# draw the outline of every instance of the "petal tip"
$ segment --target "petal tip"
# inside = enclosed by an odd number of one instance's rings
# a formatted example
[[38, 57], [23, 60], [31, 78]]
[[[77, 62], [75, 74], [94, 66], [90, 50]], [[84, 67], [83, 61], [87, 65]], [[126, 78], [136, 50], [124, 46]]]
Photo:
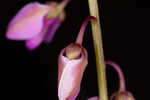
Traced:
[[36, 47], [32, 44], [26, 42], [26, 46], [27, 50], [31, 51], [35, 49]]
[[16, 36], [14, 36], [14, 33], [7, 31], [5, 35], [6, 38], [10, 40], [18, 40]]
[[37, 47], [41, 44], [31, 40], [27, 40], [26, 43], [26, 48], [30, 51], [31, 51], [37, 48]]
[[98, 100], [98, 96], [93, 96], [95, 97], [88, 98], [88, 100]]

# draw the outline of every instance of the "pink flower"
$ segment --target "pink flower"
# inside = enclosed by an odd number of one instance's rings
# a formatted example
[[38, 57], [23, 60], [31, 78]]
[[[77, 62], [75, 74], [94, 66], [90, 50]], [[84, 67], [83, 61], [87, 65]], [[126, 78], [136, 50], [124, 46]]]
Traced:
[[80, 90], [80, 85], [84, 71], [88, 63], [87, 52], [82, 46], [82, 41], [85, 28], [89, 21], [94, 19], [96, 18], [91, 16], [86, 19], [81, 27], [79, 34], [77, 38], [76, 42], [71, 44], [62, 50], [59, 56], [58, 64], [59, 68], [58, 83], [58, 92], [59, 100], [75, 100]]
[[32, 50], [38, 47], [41, 43], [43, 41], [47, 43], [51, 42], [52, 39], [56, 31], [64, 19], [65, 15], [64, 14], [64, 8], [67, 4], [69, 0], [64, 0], [59, 4], [55, 2], [51, 2], [47, 4], [41, 4], [37, 2], [30, 3], [24, 6], [9, 23], [6, 35], [7, 38], [13, 40], [25, 40], [26, 42], [26, 47], [30, 50]]

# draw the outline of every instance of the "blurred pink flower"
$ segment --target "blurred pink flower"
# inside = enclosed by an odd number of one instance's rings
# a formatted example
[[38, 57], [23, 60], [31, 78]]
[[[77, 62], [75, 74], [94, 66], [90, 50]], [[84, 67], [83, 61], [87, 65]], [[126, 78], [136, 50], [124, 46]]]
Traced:
[[59, 100], [75, 100], [80, 90], [80, 85], [84, 71], [88, 63], [87, 52], [82, 46], [82, 41], [85, 28], [89, 21], [95, 19], [95, 17], [90, 16], [84, 21], [77, 38], [76, 42], [71, 44], [62, 50], [59, 56], [58, 64], [59, 68], [58, 81], [58, 92]]
[[37, 2], [30, 3], [24, 6], [9, 23], [6, 35], [7, 38], [13, 40], [26, 40], [26, 47], [30, 50], [32, 50], [38, 47], [41, 43], [43, 41], [47, 43], [51, 42], [52, 39], [56, 31], [64, 19], [65, 15], [64, 12], [64, 8], [67, 4], [69, 0], [64, 0], [60, 3], [52, 2], [45, 4], [41, 4]]

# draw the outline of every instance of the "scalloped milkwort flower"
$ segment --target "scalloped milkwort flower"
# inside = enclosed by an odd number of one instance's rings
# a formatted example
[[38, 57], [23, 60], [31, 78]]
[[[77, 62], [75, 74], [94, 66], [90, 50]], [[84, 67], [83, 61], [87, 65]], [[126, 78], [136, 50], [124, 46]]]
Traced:
[[[90, 16], [83, 22], [79, 33], [75, 43], [73, 43], [63, 49], [60, 53], [58, 61], [59, 70], [58, 71], [58, 94], [59, 100], [75, 100], [80, 90], [80, 85], [84, 71], [88, 63], [88, 57], [86, 49], [82, 47], [82, 41], [84, 33], [86, 26], [90, 20], [94, 20], [97, 18]], [[89, 100], [93, 100], [92, 98]]]
[[68, 0], [64, 0], [60, 3], [52, 2], [50, 2], [46, 4], [41, 4], [37, 2], [33, 2], [26, 5], [22, 8], [10, 22], [6, 33], [6, 38], [10, 39], [11, 40], [25, 40], [26, 44], [26, 47], [30, 50], [32, 50], [38, 47], [43, 41], [46, 43], [50, 43], [56, 31], [64, 19], [65, 18], [65, 14], [64, 9], [68, 3], [70, 1]]

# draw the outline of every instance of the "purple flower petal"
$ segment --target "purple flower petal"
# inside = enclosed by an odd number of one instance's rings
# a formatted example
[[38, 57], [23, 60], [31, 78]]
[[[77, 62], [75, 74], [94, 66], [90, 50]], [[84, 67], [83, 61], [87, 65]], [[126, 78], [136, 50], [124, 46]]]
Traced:
[[31, 38], [28, 40], [26, 40], [26, 47], [29, 49], [27, 50], [32, 50], [38, 47], [41, 43], [43, 39], [42, 36], [43, 38], [42, 34], [43, 35], [41, 32], [40, 34], [38, 34], [32, 38]]
[[42, 40], [46, 43], [50, 43], [52, 40], [57, 30], [61, 24], [62, 20], [61, 22], [60, 18], [56, 18], [52, 21], [54, 22], [50, 25], [49, 25], [46, 35], [44, 36], [44, 40]]
[[36, 2], [35, 2], [28, 4], [24, 6], [12, 20], [9, 25], [8, 28], [6, 35], [6, 36], [8, 39], [17, 40], [25, 40], [31, 38], [36, 35], [40, 33], [42, 29], [43, 25], [43, 19], [47, 12], [48, 12], [49, 8], [49, 6], [47, 5], [40, 4]]
[[54, 36], [56, 31], [60, 25], [61, 21], [60, 22], [59, 18], [56, 18], [48, 20], [43, 20], [44, 26], [43, 24], [43, 28], [40, 33], [33, 37], [27, 40], [26, 41], [26, 47], [30, 50], [32, 50], [36, 48], [40, 45], [42, 41], [45, 41], [47, 43], [51, 42], [52, 38], [53, 40], [53, 36]]

